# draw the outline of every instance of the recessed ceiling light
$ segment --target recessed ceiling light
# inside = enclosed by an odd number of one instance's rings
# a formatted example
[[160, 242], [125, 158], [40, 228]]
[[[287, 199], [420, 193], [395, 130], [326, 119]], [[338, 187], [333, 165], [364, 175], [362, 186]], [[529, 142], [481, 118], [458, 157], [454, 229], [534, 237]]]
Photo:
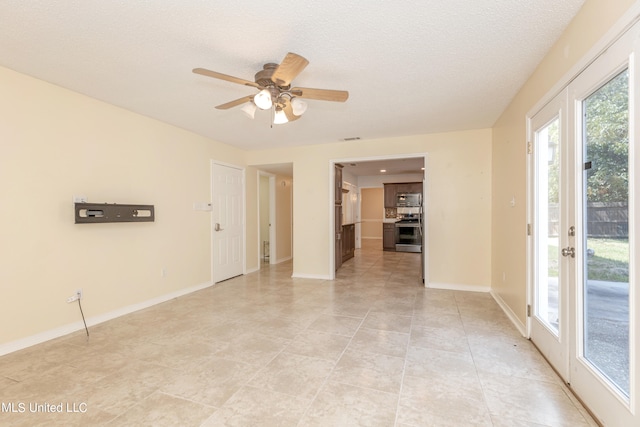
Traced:
[[381, 169], [380, 172], [383, 173], [387, 172], [387, 170], [385, 169]]

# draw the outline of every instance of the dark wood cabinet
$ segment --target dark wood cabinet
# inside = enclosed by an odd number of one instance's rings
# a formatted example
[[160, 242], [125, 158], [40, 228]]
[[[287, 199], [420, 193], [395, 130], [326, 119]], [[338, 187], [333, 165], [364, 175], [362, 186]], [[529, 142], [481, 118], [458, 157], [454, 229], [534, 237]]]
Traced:
[[383, 223], [383, 250], [388, 251], [395, 251], [395, 232], [396, 230], [395, 223]]
[[384, 183], [384, 208], [395, 208], [397, 199], [396, 195], [397, 193], [397, 184], [392, 183], [388, 184]]
[[334, 189], [335, 193], [334, 198], [334, 217], [335, 229], [334, 238], [335, 268], [336, 272], [341, 266], [343, 257], [342, 252], [342, 187], [343, 183], [342, 178], [342, 170], [343, 166], [339, 164], [335, 164], [334, 171]]
[[342, 226], [342, 262], [344, 262], [351, 258], [353, 258], [355, 253], [355, 224], [347, 224]]
[[423, 185], [422, 182], [410, 182], [406, 183], [384, 183], [384, 208], [395, 208], [397, 201], [397, 194], [404, 193], [422, 193], [423, 189]]
[[341, 205], [342, 203], [342, 198], [343, 194], [342, 192], [343, 182], [342, 173], [343, 165], [335, 164], [335, 174], [334, 181], [335, 185], [334, 196], [334, 204]]
[[341, 267], [342, 263], [342, 205], [335, 205], [334, 209], [335, 221], [335, 269], [336, 271]]
[[422, 193], [422, 183], [420, 182], [409, 182], [407, 183], [400, 183], [396, 184], [396, 193]]

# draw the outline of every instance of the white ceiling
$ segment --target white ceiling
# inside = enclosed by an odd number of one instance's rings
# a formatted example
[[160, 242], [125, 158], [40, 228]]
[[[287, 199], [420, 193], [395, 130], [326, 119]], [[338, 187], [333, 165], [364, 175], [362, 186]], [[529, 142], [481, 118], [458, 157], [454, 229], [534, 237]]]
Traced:
[[[144, 1], [118, 0], [1, 0], [0, 5], [0, 65], [246, 150], [334, 142], [351, 137], [369, 139], [491, 127], [585, 0], [429, 0], [414, 2], [327, 0], [320, 2], [277, 0], [266, 2], [207, 0], [166, 0]], [[346, 90], [351, 94], [346, 104], [311, 100], [302, 119], [287, 124], [270, 126], [268, 112], [258, 111], [253, 122], [242, 114], [239, 107], [224, 111], [213, 107], [255, 92], [252, 88], [191, 73], [198, 66], [250, 80], [266, 61], [279, 63], [287, 52], [299, 53], [311, 62], [293, 82], [294, 86]]]

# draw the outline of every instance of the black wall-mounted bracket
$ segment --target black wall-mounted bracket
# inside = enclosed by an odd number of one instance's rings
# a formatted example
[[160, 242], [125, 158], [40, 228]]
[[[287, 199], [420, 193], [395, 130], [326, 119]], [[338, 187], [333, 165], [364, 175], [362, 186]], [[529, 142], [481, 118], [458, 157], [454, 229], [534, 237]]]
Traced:
[[75, 203], [75, 224], [86, 223], [102, 223], [125, 222], [154, 222], [155, 217], [154, 212], [154, 205], [115, 204], [83, 203]]

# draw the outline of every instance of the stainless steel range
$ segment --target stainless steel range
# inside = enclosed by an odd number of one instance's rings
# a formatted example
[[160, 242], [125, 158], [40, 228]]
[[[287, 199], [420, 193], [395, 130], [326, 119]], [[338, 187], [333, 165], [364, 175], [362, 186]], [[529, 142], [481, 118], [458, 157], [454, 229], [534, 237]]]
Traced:
[[422, 252], [422, 242], [423, 238], [422, 221], [422, 212], [421, 207], [398, 207], [398, 214], [399, 220], [395, 223], [396, 231], [396, 252], [414, 252], [418, 253]]

